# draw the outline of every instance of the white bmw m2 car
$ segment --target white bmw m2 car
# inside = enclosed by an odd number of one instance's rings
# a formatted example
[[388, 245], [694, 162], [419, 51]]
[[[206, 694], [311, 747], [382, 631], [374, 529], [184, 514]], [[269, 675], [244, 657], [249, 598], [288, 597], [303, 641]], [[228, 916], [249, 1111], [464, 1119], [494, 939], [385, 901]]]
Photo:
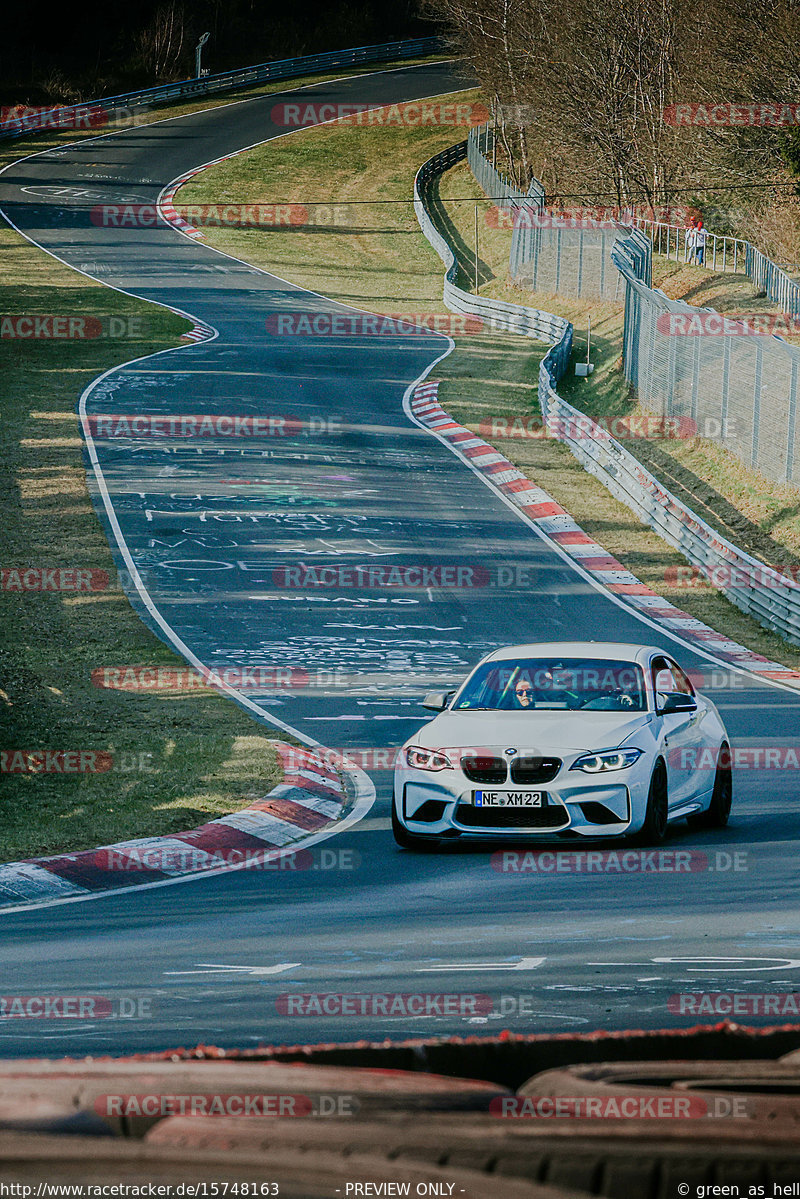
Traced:
[[668, 821], [685, 817], [695, 826], [722, 827], [727, 823], [732, 799], [730, 741], [714, 703], [697, 693], [683, 669], [660, 648], [615, 643], [567, 642], [512, 646], [485, 656], [455, 693], [430, 693], [422, 705], [439, 713], [402, 747], [395, 766], [392, 822], [396, 842], [409, 849], [450, 839], [525, 839], [634, 837], [639, 843], [654, 845], [663, 841]]

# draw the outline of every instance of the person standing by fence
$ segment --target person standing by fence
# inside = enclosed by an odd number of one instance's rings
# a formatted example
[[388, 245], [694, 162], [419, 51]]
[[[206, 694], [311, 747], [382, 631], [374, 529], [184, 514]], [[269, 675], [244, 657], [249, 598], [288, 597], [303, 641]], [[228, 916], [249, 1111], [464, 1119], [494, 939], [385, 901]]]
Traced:
[[695, 253], [697, 264], [701, 266], [704, 265], [704, 255], [707, 236], [702, 220], [698, 220], [695, 230]]
[[684, 262], [689, 263], [693, 261], [696, 247], [696, 218], [692, 216], [686, 229], [685, 234], [685, 245]]

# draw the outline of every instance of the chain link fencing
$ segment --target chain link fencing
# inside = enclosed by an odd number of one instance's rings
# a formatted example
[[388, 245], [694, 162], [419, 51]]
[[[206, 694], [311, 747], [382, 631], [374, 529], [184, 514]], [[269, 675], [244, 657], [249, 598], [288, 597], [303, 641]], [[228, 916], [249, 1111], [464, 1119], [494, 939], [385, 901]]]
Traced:
[[513, 215], [513, 225], [510, 270], [513, 280], [520, 286], [544, 293], [575, 297], [623, 299], [624, 285], [610, 259], [610, 249], [625, 232], [611, 221], [581, 219], [579, 227], [574, 227], [545, 209], [545, 189], [537, 179], [532, 180], [527, 192], [523, 192], [496, 169], [496, 137], [491, 126], [485, 125], [471, 131], [468, 141], [468, 162], [477, 182], [500, 210]]
[[647, 286], [638, 276], [623, 241], [612, 249], [612, 258], [626, 286], [623, 356], [624, 377], [633, 385], [643, 406], [662, 417], [690, 419], [694, 427], [732, 452], [739, 460], [774, 482], [800, 483], [800, 431], [797, 426], [798, 394], [800, 390], [800, 349], [775, 336], [750, 332], [747, 321], [725, 318], [710, 308], [700, 309], [682, 301], [669, 299], [662, 291]]
[[[722, 432], [738, 429], [738, 453], [773, 478], [797, 478], [796, 409], [800, 352], [778, 338], [744, 335], [744, 330], [725, 336], [690, 336], [674, 332], [676, 315], [684, 330], [693, 321], [705, 319], [724, 329], [719, 313], [670, 299], [651, 285], [652, 242], [643, 229], [622, 227], [611, 248], [613, 266], [625, 285], [625, 378], [636, 386], [645, 404], [662, 415], [716, 419]], [[538, 397], [543, 421], [552, 435], [565, 443], [583, 467], [601, 481], [606, 488], [702, 572], [714, 576], [714, 583], [734, 604], [764, 626], [800, 646], [800, 588], [794, 581], [735, 546], [668, 490], [619, 441], [557, 394], [556, 385], [567, 369], [572, 338], [572, 326], [559, 336], [554, 328], [554, 344], [540, 365]], [[485, 158], [476, 180], [497, 203], [504, 180]], [[468, 136], [474, 155], [489, 143], [479, 129]], [[775, 666], [754, 656], [750, 669], [767, 671]], [[521, 208], [518, 188], [508, 201]], [[544, 326], [545, 312], [536, 314]]]
[[[558, 228], [542, 203], [521, 199], [517, 188], [508, 196], [515, 209], [510, 262], [511, 275], [519, 285], [548, 294], [624, 300], [623, 366], [626, 380], [633, 385], [643, 406], [663, 418], [690, 418], [695, 428], [772, 481], [800, 484], [800, 432], [797, 415], [800, 380], [800, 349], [771, 333], [765, 321], [755, 333], [753, 321], [737, 320], [669, 298], [652, 285], [652, 246], [676, 256], [687, 253], [678, 227], [632, 217], [630, 225], [604, 220], [601, 230]], [[742, 270], [791, 317], [800, 316], [800, 287], [749, 242], [710, 233], [706, 259], [709, 269]], [[484, 127], [471, 132], [472, 158], [480, 157], [484, 164], [476, 178], [483, 188], [488, 178], [497, 197], [506, 181], [496, 172], [490, 177], [491, 130]]]

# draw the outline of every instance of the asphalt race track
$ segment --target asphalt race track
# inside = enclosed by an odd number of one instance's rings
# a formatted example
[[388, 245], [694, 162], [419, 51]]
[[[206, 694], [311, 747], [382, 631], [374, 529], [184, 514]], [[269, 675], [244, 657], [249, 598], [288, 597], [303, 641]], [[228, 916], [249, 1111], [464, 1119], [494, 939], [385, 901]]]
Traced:
[[[458, 678], [488, 649], [517, 641], [578, 638], [658, 643], [710, 680], [735, 745], [793, 744], [797, 739], [799, 696], [704, 658], [598, 590], [542, 541], [520, 515], [403, 410], [404, 393], [449, 347], [444, 337], [289, 337], [272, 334], [267, 318], [284, 311], [347, 311], [194, 242], [167, 226], [112, 229], [91, 222], [97, 204], [154, 203], [167, 184], [195, 166], [286, 132], [270, 123], [270, 111], [289, 91], [133, 129], [27, 158], [0, 175], [0, 206], [22, 232], [63, 261], [117, 288], [175, 307], [218, 331], [218, 337], [117, 369], [88, 391], [82, 402], [99, 468], [89, 476], [119, 567], [140, 573], [130, 598], [149, 627], [195, 662], [215, 669], [289, 671], [292, 686], [244, 686], [249, 710], [326, 746], [395, 747], [424, 720], [420, 695]], [[310, 871], [240, 872], [1, 915], [4, 988], [20, 994], [104, 995], [128, 999], [128, 1017], [102, 1021], [0, 1021], [0, 1056], [122, 1052], [205, 1042], [235, 1046], [426, 1035], [674, 1027], [709, 1021], [679, 1011], [668, 997], [685, 992], [742, 990], [754, 994], [800, 990], [796, 841], [800, 832], [797, 771], [750, 771], [737, 776], [734, 815], [725, 834], [697, 834], [675, 825], [658, 869], [638, 873], [503, 873], [488, 850], [453, 848], [436, 855], [402, 853], [390, 837], [388, 775], [373, 771], [377, 800], [359, 825], [324, 843], [331, 854]], [[304, 590], [281, 583], [296, 564], [482, 565], [494, 586], [397, 591], [387, 587]], [[102, 438], [96, 416], [104, 414], [279, 416], [302, 424], [289, 435], [256, 439]], [[287, 1015], [281, 994], [387, 992], [491, 996], [494, 1002], [435, 1004], [428, 1015]], [[465, 85], [449, 64], [379, 72], [312, 88], [315, 99], [379, 104], [440, 94]], [[708, 868], [674, 869], [691, 849], [705, 853]], [[520, 570], [518, 587], [497, 586], [510, 563]]]

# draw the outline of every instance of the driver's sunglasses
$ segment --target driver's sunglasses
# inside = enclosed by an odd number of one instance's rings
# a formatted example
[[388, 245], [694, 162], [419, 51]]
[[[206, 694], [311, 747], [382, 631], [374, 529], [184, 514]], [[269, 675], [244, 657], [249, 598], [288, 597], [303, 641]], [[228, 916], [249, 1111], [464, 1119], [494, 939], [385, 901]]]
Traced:
[[528, 687], [519, 687], [515, 689], [517, 695], [532, 695], [532, 688]]

